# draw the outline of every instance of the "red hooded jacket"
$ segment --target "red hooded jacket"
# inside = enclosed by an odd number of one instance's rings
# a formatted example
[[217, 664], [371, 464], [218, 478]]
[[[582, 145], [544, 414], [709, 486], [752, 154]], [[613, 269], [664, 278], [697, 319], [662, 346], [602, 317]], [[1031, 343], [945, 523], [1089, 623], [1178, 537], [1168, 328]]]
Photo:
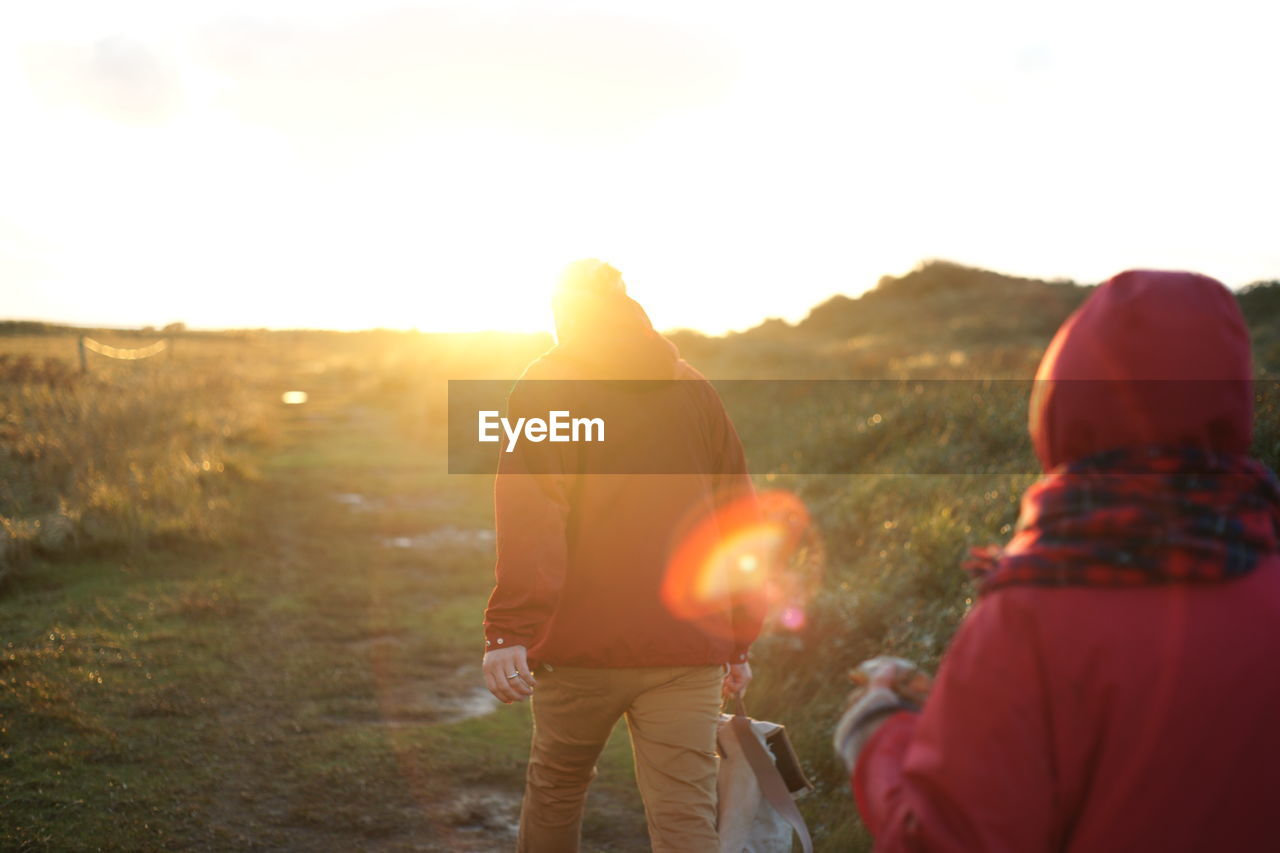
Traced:
[[[983, 595], [956, 633], [922, 714], [896, 713], [876, 732], [860, 756], [852, 778], [856, 800], [880, 850], [979, 851], [1280, 850], [1280, 681], [1271, 669], [1280, 658], [1280, 558], [1272, 552], [1242, 579], [1210, 584], [1169, 584], [1130, 588], [1011, 586]], [[1251, 359], [1247, 333], [1233, 294], [1215, 280], [1187, 273], [1130, 271], [1107, 282], [1062, 326], [1041, 363], [1030, 419], [1034, 445], [1045, 470], [1112, 448], [1179, 445], [1237, 453], [1249, 448], [1251, 428]], [[1128, 394], [1089, 395], [1090, 384], [1055, 380], [1233, 380], [1219, 383], [1138, 382]]]
[[[604, 416], [607, 442], [599, 446], [530, 444], [502, 457], [494, 488], [497, 541], [496, 583], [485, 613], [486, 651], [518, 644], [527, 646], [531, 661], [586, 667], [674, 666], [743, 662], [762, 624], [764, 602], [757, 596], [723, 590], [690, 608], [664, 597], [664, 583], [689, 532], [715, 523], [722, 508], [753, 495], [741, 444], [714, 388], [653, 330], [641, 308], [627, 297], [612, 294], [591, 308], [592, 322], [531, 365], [511, 393], [508, 409], [514, 415], [546, 416], [549, 408], [566, 409], [568, 398], [588, 399], [590, 416]], [[652, 453], [659, 448], [662, 473], [608, 473], [620, 452]]]

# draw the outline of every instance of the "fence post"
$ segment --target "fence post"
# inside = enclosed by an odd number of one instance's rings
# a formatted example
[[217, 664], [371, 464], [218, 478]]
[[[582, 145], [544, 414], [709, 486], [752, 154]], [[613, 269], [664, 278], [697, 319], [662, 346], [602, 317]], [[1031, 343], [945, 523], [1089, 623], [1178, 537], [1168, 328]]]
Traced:
[[78, 349], [81, 373], [88, 373], [88, 366], [85, 345], [85, 335], [81, 334], [78, 339]]

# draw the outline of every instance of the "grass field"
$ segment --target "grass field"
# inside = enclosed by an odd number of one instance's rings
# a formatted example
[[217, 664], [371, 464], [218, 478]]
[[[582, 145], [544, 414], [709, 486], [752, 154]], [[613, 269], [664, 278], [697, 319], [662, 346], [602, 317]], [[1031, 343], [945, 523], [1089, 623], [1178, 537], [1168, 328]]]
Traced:
[[[39, 561], [10, 578], [0, 602], [4, 644], [0, 668], [0, 849], [281, 849], [492, 850], [510, 846], [529, 732], [527, 705], [496, 710], [480, 683], [477, 622], [493, 577], [488, 478], [448, 478], [437, 455], [397, 427], [396, 412], [358, 399], [365, 389], [319, 373], [308, 405], [277, 413], [278, 440], [262, 454], [260, 479], [235, 488], [243, 528], [231, 541], [154, 547], [150, 553]], [[590, 844], [601, 850], [643, 850], [643, 818], [633, 792], [625, 741], [615, 738], [605, 759], [585, 831]]]
[[[0, 336], [0, 447], [0, 516], [6, 535], [0, 568], [0, 850], [502, 850], [511, 849], [530, 728], [527, 706], [497, 707], [480, 685], [481, 613], [493, 579], [491, 478], [448, 474], [444, 454], [446, 378], [511, 378], [549, 342], [545, 337], [296, 332], [181, 335], [172, 355], [130, 365], [94, 359], [89, 376], [62, 380], [63, 368], [14, 360], [23, 355], [75, 363], [75, 336], [53, 333]], [[1022, 325], [1003, 313], [983, 335], [984, 309], [965, 316], [954, 300], [905, 329], [890, 322], [901, 310], [887, 295], [863, 307], [889, 319], [844, 329], [830, 311], [814, 311], [823, 329], [765, 327], [725, 339], [676, 334], [682, 353], [713, 379], [910, 379], [852, 410], [828, 406], [812, 388], [797, 402], [791, 386], [771, 386], [777, 399], [725, 399], [749, 440], [748, 457], [781, 460], [754, 468], [760, 487], [790, 490], [803, 500], [815, 522], [803, 627], [772, 627], [753, 649], [756, 679], [747, 697], [753, 715], [785, 723], [818, 790], [800, 802], [821, 851], [870, 849], [827, 739], [845, 698], [844, 671], [862, 658], [888, 651], [935, 667], [973, 598], [959, 564], [968, 547], [1006, 540], [1034, 468], [1025, 436], [1025, 404], [975, 389], [974, 380], [1027, 380], [1053, 327], [1082, 295], [1056, 286], [1019, 309], [1036, 315]], [[584, 850], [637, 851], [648, 848], [623, 731], [612, 739], [588, 803]], [[1280, 369], [1280, 326], [1266, 291], [1246, 297], [1262, 379]], [[1280, 396], [1265, 382], [1259, 386], [1256, 452], [1273, 467], [1280, 459]], [[851, 457], [903, 472], [944, 459], [962, 473], [947, 476], [830, 474]], [[963, 378], [924, 407], [911, 382]], [[306, 405], [282, 405], [286, 390], [307, 391]]]

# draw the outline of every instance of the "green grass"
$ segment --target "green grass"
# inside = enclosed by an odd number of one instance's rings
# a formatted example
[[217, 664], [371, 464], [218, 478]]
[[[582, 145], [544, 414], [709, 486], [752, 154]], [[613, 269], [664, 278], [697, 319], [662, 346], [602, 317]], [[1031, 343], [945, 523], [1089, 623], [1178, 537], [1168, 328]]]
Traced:
[[[530, 736], [528, 705], [505, 707], [479, 717], [457, 720], [459, 704], [479, 690], [480, 618], [492, 580], [492, 543], [446, 545], [429, 551], [388, 547], [382, 541], [441, 528], [492, 529], [489, 478], [449, 478], [438, 455], [396, 428], [396, 411], [352, 402], [337, 390], [315, 407], [288, 411], [276, 452], [260, 460], [263, 478], [237, 495], [245, 528], [220, 544], [190, 544], [93, 559], [34, 560], [8, 579], [0, 605], [3, 640], [0, 685], [0, 848], [20, 850], [136, 850], [264, 848], [489, 850], [510, 845]], [[621, 726], [605, 754], [586, 823], [587, 850], [643, 850], [643, 816], [633, 787], [629, 752]], [[359, 493], [367, 503], [356, 509], [334, 497]]]
[[136, 565], [84, 562], [48, 568], [39, 589], [14, 591], [3, 603], [0, 618], [6, 626], [0, 700], [0, 760], [5, 766], [0, 792], [6, 819], [0, 831], [0, 847], [23, 849], [160, 849], [181, 839], [190, 827], [189, 797], [200, 785], [201, 769], [194, 759], [203, 754], [209, 720], [228, 699], [225, 688], [234, 644], [223, 628], [243, 608], [216, 559], [183, 578], [156, 577], [157, 566], [149, 561]]

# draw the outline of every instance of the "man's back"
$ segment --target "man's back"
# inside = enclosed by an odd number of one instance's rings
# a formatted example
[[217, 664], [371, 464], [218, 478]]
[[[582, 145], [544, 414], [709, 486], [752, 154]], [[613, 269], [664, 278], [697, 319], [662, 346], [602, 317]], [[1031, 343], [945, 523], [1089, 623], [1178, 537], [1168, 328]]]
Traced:
[[[703, 377], [683, 361], [672, 359], [669, 379], [600, 380], [554, 352], [533, 364], [511, 394], [511, 411], [533, 415], [560, 409], [602, 420], [606, 434], [603, 442], [525, 444], [503, 462], [495, 489], [498, 536], [498, 585], [490, 605], [490, 621], [540, 622], [541, 634], [531, 640], [530, 657], [555, 664], [601, 667], [709, 664], [740, 659], [751, 637], [734, 635], [731, 597], [696, 622], [672, 612], [661, 596], [664, 576], [681, 539], [727, 504], [751, 493], [741, 446], [714, 390]], [[507, 588], [505, 578], [538, 577], [542, 587]], [[561, 577], [543, 561], [563, 560]]]

